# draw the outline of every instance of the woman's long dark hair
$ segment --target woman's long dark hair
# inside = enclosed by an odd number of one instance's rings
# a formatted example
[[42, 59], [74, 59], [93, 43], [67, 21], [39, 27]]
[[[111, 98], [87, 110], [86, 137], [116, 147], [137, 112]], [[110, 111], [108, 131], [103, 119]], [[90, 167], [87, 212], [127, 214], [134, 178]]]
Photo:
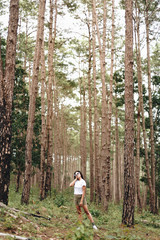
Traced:
[[82, 175], [81, 171], [78, 170], [74, 172], [74, 180], [76, 177], [75, 173], [78, 172], [80, 173], [82, 179], [85, 179], [83, 177], [83, 173]]

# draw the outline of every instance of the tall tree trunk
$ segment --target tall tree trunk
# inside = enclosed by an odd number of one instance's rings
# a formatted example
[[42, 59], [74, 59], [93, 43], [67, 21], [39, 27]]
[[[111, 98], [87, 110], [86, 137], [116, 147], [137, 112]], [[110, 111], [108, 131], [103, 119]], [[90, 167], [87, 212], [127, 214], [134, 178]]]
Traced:
[[[80, 164], [80, 168], [82, 172], [83, 166], [83, 112], [82, 97], [82, 80], [80, 76], [80, 66], [79, 68], [79, 80], [80, 96], [80, 160], [81, 158]], [[80, 65], [80, 63], [78, 64]]]
[[[113, 90], [113, 76], [114, 58], [114, 50], [115, 26], [115, 16], [114, 12], [115, 8], [114, 0], [112, 0], [112, 24], [111, 41], [111, 60], [110, 83], [110, 91], [109, 102], [108, 119], [108, 125], [107, 130], [108, 128], [107, 135], [107, 157], [106, 155], [107, 161], [106, 159], [107, 165], [107, 198], [109, 202], [110, 194], [111, 196], [110, 183], [111, 176], [110, 171], [111, 171], [110, 164], [110, 158], [111, 150], [110, 152], [111, 144], [111, 124], [112, 112], [112, 108]], [[119, 191], [120, 190], [118, 190], [117, 195]], [[119, 201], [118, 198], [117, 200]], [[119, 183], [119, 180], [118, 181]]]
[[59, 119], [58, 114], [59, 116], [58, 109], [58, 92], [56, 84], [56, 79], [54, 79], [54, 188], [58, 190], [59, 188], [59, 176], [60, 174], [59, 169], [60, 171], [59, 167], [58, 146], [59, 131], [59, 127], [58, 123]]
[[130, 227], [134, 225], [134, 208], [135, 200], [134, 167], [134, 107], [133, 84], [133, 19], [132, 21], [133, 15], [133, 1], [131, 0], [126, 0], [125, 5], [125, 21], [126, 25], [125, 34], [125, 132], [124, 165], [124, 195], [123, 208], [122, 223]]
[[107, 113], [106, 94], [106, 83], [105, 85], [106, 71], [105, 55], [106, 47], [106, 11], [107, 13], [106, 6], [106, 0], [104, 0], [103, 7], [103, 30], [102, 43], [104, 44], [101, 44], [101, 39], [98, 24], [96, 12], [96, 4], [95, 0], [93, 0], [93, 9], [95, 16], [96, 25], [98, 41], [99, 42], [100, 62], [101, 73], [102, 87], [102, 123], [101, 132], [102, 130], [101, 137], [101, 149], [100, 156], [102, 175], [101, 173], [102, 179], [101, 197], [103, 204], [104, 207], [107, 211], [108, 206], [109, 196], [108, 190], [110, 187], [110, 182], [106, 181], [110, 178], [110, 169], [108, 169], [107, 158], [106, 159], [107, 151]]
[[18, 170], [16, 178], [16, 192], [19, 192], [20, 180], [21, 174], [21, 170], [19, 165]]
[[119, 151], [119, 157], [120, 159], [119, 164], [120, 162], [119, 168], [120, 168], [119, 170], [120, 174], [119, 178], [120, 176], [120, 187], [119, 185], [120, 189], [120, 199], [123, 199], [124, 191], [123, 192], [124, 186], [124, 148], [123, 144], [120, 144]]
[[120, 164], [119, 158], [120, 154], [119, 153], [119, 139], [118, 124], [118, 110], [116, 106], [115, 126], [115, 138], [116, 146], [115, 161], [115, 203], [118, 204], [119, 204], [120, 200], [119, 187], [120, 180], [119, 182], [120, 178], [119, 180], [120, 170], [120, 166], [119, 162]]
[[92, 90], [91, 73], [91, 37], [90, 24], [88, 20], [87, 27], [88, 25], [89, 39], [89, 60], [88, 65], [88, 86], [89, 104], [89, 135], [90, 149], [89, 147], [90, 155], [90, 202], [93, 202], [94, 198], [94, 167], [93, 154], [93, 150], [92, 129]]
[[82, 171], [84, 179], [86, 179], [86, 162], [87, 158], [86, 145], [86, 137], [87, 133], [86, 122], [86, 90], [85, 81], [85, 77], [82, 78], [83, 92], [83, 139], [82, 137], [83, 145], [83, 152], [82, 167]]
[[46, 75], [45, 62], [44, 45], [44, 39], [43, 41], [42, 47], [41, 62], [41, 160], [40, 167], [41, 171], [40, 184], [40, 200], [43, 200], [45, 197], [45, 162], [46, 146], [47, 138], [46, 140], [47, 135], [46, 134], [46, 126], [45, 109], [45, 101], [46, 83]]
[[35, 106], [38, 89], [38, 81], [39, 67], [41, 55], [41, 51], [43, 35], [44, 31], [44, 17], [46, 0], [40, 0], [39, 7], [38, 26], [37, 33], [37, 37], [35, 51], [33, 67], [33, 71], [32, 82], [31, 90], [32, 94], [31, 93], [29, 104], [28, 121], [27, 132], [26, 141], [25, 162], [25, 172], [23, 188], [22, 196], [21, 201], [22, 205], [23, 203], [27, 204], [29, 203], [30, 191], [30, 180], [31, 176], [32, 158], [32, 145], [33, 131], [35, 116]]
[[47, 136], [48, 142], [47, 161], [46, 179], [45, 184], [45, 196], [49, 195], [48, 194], [51, 190], [51, 175], [52, 169], [53, 151], [53, 50], [54, 52], [53, 45], [53, 38], [52, 34], [53, 28], [53, 0], [50, 0], [50, 15], [49, 30], [48, 53], [48, 86], [47, 99], [48, 103], [47, 122]]
[[[98, 196], [100, 196], [100, 188], [98, 175], [100, 174], [99, 159], [99, 141], [98, 124], [98, 118], [97, 101], [97, 91], [96, 74], [96, 31], [95, 33], [96, 29], [95, 30], [96, 25], [95, 12], [92, 6], [92, 46], [93, 64], [93, 73], [94, 91], [94, 153], [95, 171], [95, 199], [96, 203], [98, 200]], [[92, 5], [94, 4], [94, 0], [92, 1]]]
[[138, 206], [140, 213], [142, 210], [142, 202], [140, 192], [140, 102], [138, 107], [137, 122], [137, 143], [136, 150], [137, 148], [136, 157], [135, 173], [136, 185], [136, 190], [137, 198]]
[[[58, 106], [57, 110], [58, 108], [57, 117], [58, 121], [57, 122], [57, 147], [58, 163], [58, 190], [60, 190], [61, 182], [62, 166], [61, 167], [62, 157], [62, 149], [61, 138], [60, 134], [61, 130], [60, 132], [61, 126], [61, 116], [59, 103], [59, 101], [57, 106]], [[58, 91], [57, 93], [57, 98], [58, 96]]]
[[[135, 180], [136, 186], [135, 184], [136, 190], [136, 194], [138, 206], [140, 213], [142, 210], [142, 201], [140, 193], [140, 119], [141, 105], [140, 101], [139, 101], [137, 117], [137, 139], [136, 152], [136, 156], [135, 173]], [[136, 51], [137, 61], [138, 79], [139, 79], [141, 74], [140, 69], [141, 68], [140, 63], [139, 54], [140, 54], [139, 50], [140, 44], [139, 42], [137, 45], [136, 32], [135, 30], [135, 37]], [[137, 14], [137, 7], [136, 10], [136, 19], [137, 35], [139, 35], [139, 21]], [[139, 36], [138, 37], [138, 43], [139, 41]], [[140, 87], [140, 83], [138, 87], [141, 88]], [[140, 91], [140, 89], [139, 88], [139, 93]]]
[[148, 10], [150, 2], [151, 1], [146, 0], [146, 9], [145, 14], [146, 14], [145, 18], [146, 28], [146, 34], [147, 52], [147, 65], [148, 83], [149, 103], [149, 110], [150, 128], [150, 134], [151, 152], [151, 172], [152, 182], [153, 200], [153, 206], [151, 206], [151, 211], [152, 213], [156, 213], [155, 200], [155, 153], [154, 136], [154, 130], [153, 121], [152, 104], [152, 99], [151, 82], [151, 74], [150, 57], [150, 49], [149, 32], [149, 17]]
[[[11, 149], [11, 123], [12, 107], [13, 91], [14, 87], [15, 69], [16, 48], [17, 38], [18, 21], [19, 13], [19, 0], [10, 0], [10, 12], [8, 30], [8, 35], [7, 39], [6, 52], [5, 71], [3, 71], [1, 52], [0, 49], [0, 202], [3, 202], [4, 204], [8, 204], [8, 198], [10, 179], [10, 171]], [[0, 48], [1, 50], [1, 43]]]
[[66, 188], [66, 184], [67, 170], [66, 172], [67, 168], [66, 169], [67, 165], [66, 167], [67, 163], [67, 135], [66, 120], [65, 122], [63, 111], [62, 114], [63, 116], [61, 124], [62, 128], [61, 126], [63, 140], [62, 142], [63, 148], [62, 146], [63, 152], [63, 168], [62, 175], [61, 190], [62, 190]]
[[137, 18], [137, 39], [138, 43], [137, 56], [137, 63], [138, 81], [138, 87], [140, 102], [140, 109], [142, 116], [142, 122], [143, 136], [144, 140], [145, 156], [146, 171], [148, 184], [149, 188], [150, 196], [150, 207], [151, 211], [154, 210], [154, 198], [155, 200], [154, 193], [152, 187], [152, 183], [150, 173], [150, 167], [148, 154], [147, 139], [145, 123], [145, 118], [143, 102], [143, 98], [142, 79], [142, 74], [141, 59], [140, 42], [139, 22], [139, 21]]

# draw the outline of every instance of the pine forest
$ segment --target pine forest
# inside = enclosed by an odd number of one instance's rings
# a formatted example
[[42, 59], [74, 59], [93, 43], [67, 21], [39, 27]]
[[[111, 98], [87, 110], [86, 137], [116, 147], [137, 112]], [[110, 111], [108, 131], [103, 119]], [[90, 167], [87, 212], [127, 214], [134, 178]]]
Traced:
[[0, 0], [0, 239], [53, 240], [57, 239], [80, 240], [118, 239], [125, 240], [160, 240], [160, 95], [160, 12], [159, 0], [4, 0]]

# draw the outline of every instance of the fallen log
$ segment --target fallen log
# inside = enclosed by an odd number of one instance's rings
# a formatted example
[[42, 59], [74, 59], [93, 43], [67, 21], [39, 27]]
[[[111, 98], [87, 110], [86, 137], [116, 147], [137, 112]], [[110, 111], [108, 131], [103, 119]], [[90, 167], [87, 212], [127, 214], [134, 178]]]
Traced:
[[15, 239], [22, 240], [31, 240], [31, 238], [28, 238], [20, 236], [10, 234], [6, 233], [0, 233], [0, 236], [9, 237], [11, 237]]
[[38, 218], [42, 218], [47, 220], [51, 220], [51, 218], [49, 218], [39, 215], [31, 213], [26, 212], [13, 208], [11, 208], [4, 204], [0, 202], [0, 207], [1, 207], [13, 212], [19, 212], [26, 215], [33, 216]]
[[157, 227], [160, 227], [160, 223], [154, 222], [153, 221], [151, 222], [147, 220], [142, 220], [139, 222], [141, 222], [148, 225], [153, 225]]

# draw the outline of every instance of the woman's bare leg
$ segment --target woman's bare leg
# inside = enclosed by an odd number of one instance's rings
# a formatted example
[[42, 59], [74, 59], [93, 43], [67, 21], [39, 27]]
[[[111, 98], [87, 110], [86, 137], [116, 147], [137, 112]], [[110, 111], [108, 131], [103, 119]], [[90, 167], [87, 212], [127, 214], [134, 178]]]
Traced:
[[81, 207], [77, 205], [76, 204], [76, 208], [78, 213], [80, 223], [82, 223], [82, 216]]
[[94, 223], [94, 221], [91, 214], [90, 213], [88, 209], [87, 205], [83, 205], [83, 208], [87, 216], [91, 222], [92, 223]]

